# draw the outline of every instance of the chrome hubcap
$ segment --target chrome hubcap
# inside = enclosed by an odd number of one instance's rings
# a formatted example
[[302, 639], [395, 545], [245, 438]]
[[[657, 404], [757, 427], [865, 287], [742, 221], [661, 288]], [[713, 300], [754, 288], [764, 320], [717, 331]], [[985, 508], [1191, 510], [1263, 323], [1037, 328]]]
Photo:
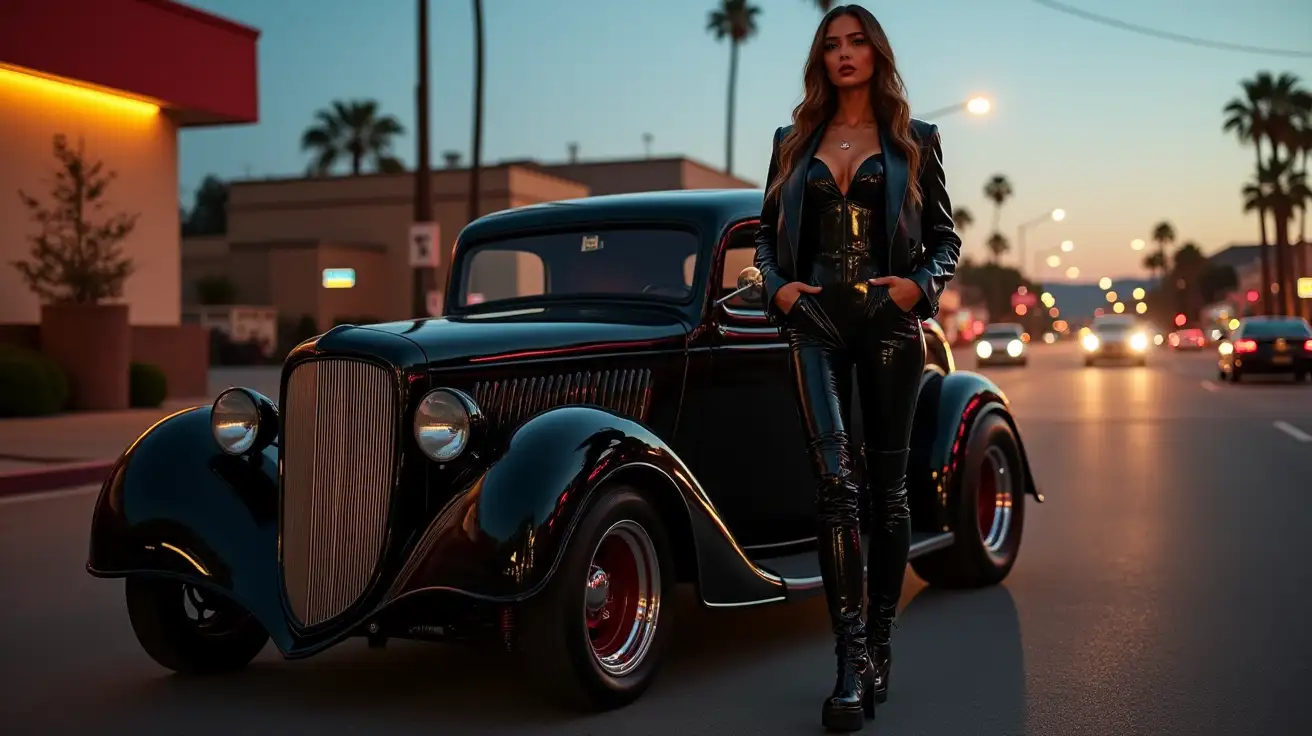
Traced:
[[982, 463], [977, 493], [978, 527], [984, 547], [991, 553], [998, 553], [1008, 540], [1013, 504], [1013, 473], [1006, 453], [998, 446], [990, 446], [986, 451]]
[[594, 658], [602, 669], [612, 676], [622, 676], [631, 672], [641, 664], [654, 640], [660, 606], [661, 574], [653, 543], [642, 526], [626, 519], [615, 524], [604, 534], [594, 553], [585, 587], [584, 616]]

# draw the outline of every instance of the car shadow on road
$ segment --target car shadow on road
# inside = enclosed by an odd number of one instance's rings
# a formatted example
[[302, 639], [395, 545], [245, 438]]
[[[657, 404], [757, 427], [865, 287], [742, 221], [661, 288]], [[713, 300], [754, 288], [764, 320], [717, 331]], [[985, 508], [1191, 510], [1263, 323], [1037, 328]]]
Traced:
[[[788, 733], [817, 731], [818, 704], [832, 681], [832, 643], [823, 599], [748, 609], [707, 610], [699, 607], [690, 590], [681, 590], [673, 602], [679, 629], [669, 659], [652, 690], [631, 707], [610, 713], [584, 714], [565, 709], [539, 693], [520, 677], [521, 665], [512, 655], [470, 647], [399, 642], [371, 652], [359, 641], [350, 641], [313, 659], [286, 663], [271, 649], [244, 672], [201, 679], [164, 675], [147, 681], [119, 682], [114, 708], [135, 720], [149, 710], [148, 723], [133, 723], [142, 734], [170, 716], [212, 721], [228, 721], [234, 712], [265, 714], [278, 721], [293, 716], [300, 727], [329, 731], [346, 723], [386, 728], [398, 721], [438, 728], [470, 728], [480, 733], [577, 733], [619, 729], [627, 733], [665, 733], [687, 728], [706, 733], [708, 711], [727, 730], [765, 721]], [[1005, 587], [951, 594], [925, 588], [907, 604], [899, 623], [896, 698], [881, 708], [880, 718], [926, 732], [959, 732], [963, 724], [988, 724], [980, 732], [995, 734], [1019, 733], [1024, 711], [1024, 676], [1015, 606]]]

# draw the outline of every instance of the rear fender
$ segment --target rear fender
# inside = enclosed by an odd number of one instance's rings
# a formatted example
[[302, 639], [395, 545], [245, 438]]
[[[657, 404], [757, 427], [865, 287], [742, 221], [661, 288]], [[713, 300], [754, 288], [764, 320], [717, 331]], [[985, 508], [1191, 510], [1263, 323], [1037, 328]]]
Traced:
[[609, 483], [621, 482], [637, 488], [651, 500], [668, 525], [667, 532], [686, 571], [694, 574], [703, 603], [713, 606], [741, 605], [783, 599], [783, 581], [751, 564], [707, 496], [675, 452], [643, 425], [600, 408], [573, 405], [545, 411], [519, 426], [510, 437], [504, 451], [470, 487], [456, 496], [430, 525], [391, 594], [394, 599], [428, 591], [451, 591], [485, 600], [510, 602], [533, 596], [549, 582], [591, 500]]
[[1035, 481], [1025, 447], [1007, 399], [999, 387], [983, 375], [967, 371], [955, 371], [946, 375], [934, 370], [927, 370], [922, 379], [913, 430], [912, 449], [907, 476], [915, 492], [911, 496], [912, 517], [918, 531], [950, 532], [957, 484], [955, 478], [966, 452], [970, 432], [982, 416], [998, 413], [1010, 425], [1019, 445], [1025, 490], [1040, 502], [1045, 500]]

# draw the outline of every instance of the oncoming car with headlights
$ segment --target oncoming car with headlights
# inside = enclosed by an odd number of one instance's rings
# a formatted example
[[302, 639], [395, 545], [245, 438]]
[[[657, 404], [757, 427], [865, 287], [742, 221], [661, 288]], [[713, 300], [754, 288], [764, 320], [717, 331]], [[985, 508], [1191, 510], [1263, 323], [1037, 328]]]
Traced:
[[1085, 366], [1091, 366], [1100, 361], [1110, 360], [1131, 361], [1141, 366], [1147, 365], [1147, 357], [1152, 341], [1147, 331], [1135, 319], [1116, 315], [1108, 315], [1095, 318], [1090, 330], [1082, 335], [1080, 340]]
[[[278, 402], [242, 386], [224, 391], [212, 404], [169, 415], [137, 439], [116, 462], [93, 511], [87, 569], [95, 577], [126, 578], [126, 609], [140, 644], [159, 664], [182, 673], [242, 668], [270, 641], [287, 658], [305, 658], [356, 636], [381, 647], [391, 638], [475, 643], [510, 650], [534, 680], [588, 708], [609, 708], [632, 702], [651, 684], [670, 642], [674, 585], [688, 582], [704, 607], [737, 608], [784, 602], [821, 593], [810, 464], [791, 393], [786, 342], [763, 310], [760, 273], [751, 266], [762, 195], [758, 189], [607, 196], [507, 210], [483, 217], [463, 229], [453, 251], [443, 317], [334, 328], [293, 348], [282, 367]], [[929, 355], [921, 383], [908, 478], [915, 572], [933, 585], [988, 586], [1004, 580], [1017, 558], [1028, 497], [1041, 501], [1008, 401], [998, 387], [980, 374], [957, 371], [928, 299], [919, 306]], [[860, 446], [860, 421], [849, 429]]]
[[1026, 334], [1021, 324], [1011, 323], [995, 323], [988, 326], [980, 335], [975, 345], [978, 366], [995, 365], [1027, 365], [1028, 349], [1026, 343]]

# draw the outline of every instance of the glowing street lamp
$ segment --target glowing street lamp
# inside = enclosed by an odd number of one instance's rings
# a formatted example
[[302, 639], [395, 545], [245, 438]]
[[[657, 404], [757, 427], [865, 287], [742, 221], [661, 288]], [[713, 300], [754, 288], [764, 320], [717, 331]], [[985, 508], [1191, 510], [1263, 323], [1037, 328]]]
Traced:
[[1141, 239], [1137, 239], [1132, 240], [1130, 244], [1132, 250], [1137, 251], [1142, 251], [1145, 247], [1145, 241]]
[[1061, 243], [1060, 247], [1063, 252], [1070, 252], [1074, 250], [1075, 244], [1070, 240], [1066, 240]]
[[950, 114], [964, 111], [974, 116], [984, 116], [992, 111], [992, 103], [989, 98], [982, 96], [975, 96], [970, 99], [918, 115], [920, 119], [928, 121]]
[[1018, 264], [1021, 268], [1025, 268], [1025, 232], [1031, 228], [1049, 221], [1059, 222], [1065, 219], [1067, 213], [1064, 209], [1056, 208], [1030, 220], [1021, 223], [1017, 230], [1017, 246]]
[[1066, 277], [1069, 279], [1075, 279], [1079, 277], [1080, 271], [1078, 267], [1072, 266], [1066, 270]]
[[1061, 260], [1059, 256], [1054, 254], [1055, 255], [1049, 255], [1046, 260], [1047, 266], [1050, 268], [1056, 268], [1060, 266]]

